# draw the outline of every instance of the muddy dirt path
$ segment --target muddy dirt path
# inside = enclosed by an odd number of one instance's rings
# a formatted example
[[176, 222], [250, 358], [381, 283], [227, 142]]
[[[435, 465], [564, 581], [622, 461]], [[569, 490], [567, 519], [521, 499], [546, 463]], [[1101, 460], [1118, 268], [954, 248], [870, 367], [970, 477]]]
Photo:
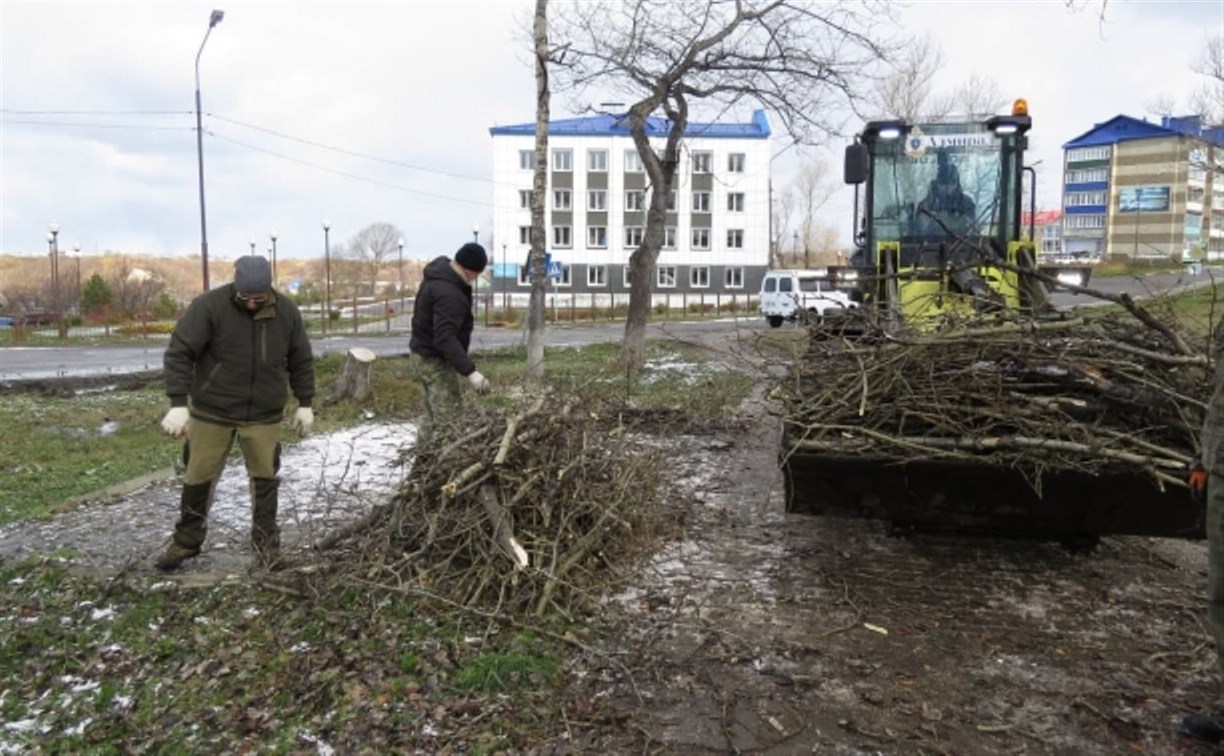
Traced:
[[763, 398], [764, 389], [741, 408], [743, 433], [693, 440], [677, 463], [695, 502], [686, 533], [653, 561], [636, 587], [618, 597], [624, 642], [611, 657], [589, 659], [595, 669], [576, 693], [576, 708], [590, 711], [594, 727], [578, 741], [584, 750], [696, 753], [1047, 753], [1051, 754], [1194, 753], [1196, 747], [1175, 734], [1182, 714], [1215, 704], [1215, 651], [1203, 626], [1206, 557], [1203, 543], [1140, 538], [1106, 538], [1092, 553], [1072, 554], [1055, 544], [974, 537], [892, 536], [880, 522], [786, 515], [779, 469], [780, 408]]

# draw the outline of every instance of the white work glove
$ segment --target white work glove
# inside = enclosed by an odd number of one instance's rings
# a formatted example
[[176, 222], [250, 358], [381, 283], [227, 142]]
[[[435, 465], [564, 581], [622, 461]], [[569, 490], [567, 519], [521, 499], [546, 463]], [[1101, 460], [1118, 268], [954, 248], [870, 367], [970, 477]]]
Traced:
[[487, 379], [478, 371], [473, 371], [468, 377], [469, 381], [478, 394], [487, 394], [491, 389], [491, 385]]
[[177, 406], [171, 408], [166, 414], [161, 422], [161, 426], [164, 432], [173, 437], [185, 436], [187, 432], [187, 427], [190, 416], [188, 408], [184, 406]]
[[311, 429], [314, 419], [312, 408], [306, 407], [299, 407], [296, 411], [292, 422], [292, 426], [299, 436], [304, 436], [308, 434]]

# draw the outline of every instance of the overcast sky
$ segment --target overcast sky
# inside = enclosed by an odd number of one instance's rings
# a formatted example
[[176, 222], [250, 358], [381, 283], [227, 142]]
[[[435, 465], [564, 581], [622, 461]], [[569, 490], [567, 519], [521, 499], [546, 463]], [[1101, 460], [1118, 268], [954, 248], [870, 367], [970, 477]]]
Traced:
[[[278, 256], [313, 257], [322, 255], [324, 218], [332, 222], [331, 240], [342, 244], [370, 223], [389, 222], [403, 231], [406, 257], [450, 253], [480, 226], [484, 242], [493, 217], [489, 127], [534, 120], [534, 82], [525, 39], [531, 0], [467, 0], [383, 2], [71, 2], [0, 2], [0, 253], [45, 253], [48, 220], [60, 223], [59, 248], [178, 255], [199, 254], [200, 242], [194, 103], [194, 62], [214, 7], [225, 10], [225, 19], [211, 33], [200, 60], [209, 251], [212, 259], [230, 259], [251, 249], [266, 253], [271, 229], [278, 233]], [[1199, 80], [1189, 68], [1207, 35], [1224, 33], [1224, 0], [1109, 0], [1104, 22], [1098, 0], [1079, 12], [1067, 11], [1063, 0], [926, 1], [910, 2], [901, 13], [906, 32], [931, 32], [947, 56], [939, 85], [948, 90], [974, 73], [994, 79], [1007, 97], [1027, 97], [1034, 120], [1029, 162], [1040, 160], [1039, 206], [1056, 207], [1062, 143], [1120, 113], [1142, 117], [1157, 95], [1169, 95], [1184, 104]], [[826, 220], [849, 236], [849, 193], [842, 190], [828, 206]], [[798, 159], [821, 153], [791, 151], [775, 163], [776, 185], [785, 185]], [[837, 141], [824, 154], [838, 177], [844, 141]], [[559, 98], [553, 104], [554, 119], [573, 114]], [[751, 107], [733, 116], [747, 121]]]

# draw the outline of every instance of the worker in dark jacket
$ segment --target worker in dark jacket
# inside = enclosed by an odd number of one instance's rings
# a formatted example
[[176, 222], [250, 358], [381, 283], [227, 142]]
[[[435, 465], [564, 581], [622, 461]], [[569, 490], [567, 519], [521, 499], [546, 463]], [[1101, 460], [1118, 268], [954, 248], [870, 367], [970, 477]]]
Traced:
[[[1214, 386], [1201, 436], [1201, 465], [1191, 473], [1191, 492], [1206, 503], [1206, 531], [1208, 542], [1208, 623], [1215, 640], [1219, 675], [1224, 683], [1224, 322], [1217, 324], [1214, 353], [1215, 375]], [[1224, 709], [1212, 712], [1191, 714], [1182, 721], [1182, 731], [1194, 738], [1213, 743], [1224, 742]]]
[[165, 571], [198, 554], [206, 536], [208, 513], [216, 483], [235, 440], [241, 449], [250, 481], [253, 507], [252, 544], [263, 565], [274, 568], [280, 565], [279, 532], [277, 521], [280, 447], [278, 434], [290, 388], [298, 403], [293, 424], [299, 435], [305, 435], [313, 422], [312, 402], [315, 392], [312, 349], [297, 305], [273, 289], [269, 264], [265, 258], [251, 255], [237, 259], [233, 283], [211, 290], [194, 299], [176, 325], [164, 357], [164, 382], [171, 406], [161, 425], [170, 436], [187, 436], [184, 454], [186, 464], [179, 516], [170, 545], [155, 564]]
[[484, 394], [490, 390], [490, 383], [476, 368], [468, 353], [474, 322], [471, 284], [487, 266], [487, 256], [483, 246], [470, 242], [463, 245], [451, 260], [442, 255], [427, 264], [415, 299], [410, 344], [411, 362], [424, 391], [425, 414], [418, 427], [417, 446], [420, 450], [432, 443], [450, 420], [458, 417], [462, 406], [458, 376], [464, 376], [478, 393]]

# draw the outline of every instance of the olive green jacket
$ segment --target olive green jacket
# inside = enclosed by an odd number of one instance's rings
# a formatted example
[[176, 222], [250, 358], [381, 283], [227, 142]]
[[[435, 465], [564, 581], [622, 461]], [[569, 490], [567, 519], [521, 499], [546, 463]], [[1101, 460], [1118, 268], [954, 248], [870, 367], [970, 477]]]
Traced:
[[164, 356], [164, 387], [173, 407], [189, 405], [193, 415], [208, 420], [239, 424], [280, 422], [290, 389], [302, 407], [310, 407], [315, 391], [312, 348], [298, 307], [289, 299], [272, 291], [265, 306], [252, 314], [236, 301], [233, 283], [206, 292], [193, 300], [177, 323]]

